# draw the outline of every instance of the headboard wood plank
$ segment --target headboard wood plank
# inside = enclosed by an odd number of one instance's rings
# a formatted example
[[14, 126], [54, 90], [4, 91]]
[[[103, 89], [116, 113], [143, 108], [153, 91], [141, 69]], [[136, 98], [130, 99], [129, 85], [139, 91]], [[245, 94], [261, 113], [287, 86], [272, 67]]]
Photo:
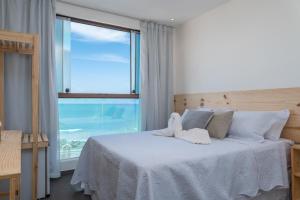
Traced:
[[290, 109], [291, 115], [287, 123], [283, 132], [282, 137], [293, 140], [298, 143], [300, 143], [300, 87], [298, 88], [290, 88], [274, 89], [260, 90], [238, 91], [220, 92], [210, 93], [188, 94], [175, 95], [174, 99], [174, 103], [175, 111], [181, 113], [187, 108], [203, 107], [222, 108], [231, 108], [235, 110], [269, 111], [274, 111], [284, 109]]

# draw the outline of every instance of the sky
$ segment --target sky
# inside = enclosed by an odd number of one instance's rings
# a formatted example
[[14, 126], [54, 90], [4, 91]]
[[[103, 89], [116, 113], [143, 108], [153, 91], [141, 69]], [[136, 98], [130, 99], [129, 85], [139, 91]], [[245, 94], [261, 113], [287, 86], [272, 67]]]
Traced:
[[71, 23], [71, 92], [75, 93], [80, 92], [91, 93], [95, 92], [100, 93], [130, 93], [130, 33], [121, 31], [115, 30], [72, 22]]

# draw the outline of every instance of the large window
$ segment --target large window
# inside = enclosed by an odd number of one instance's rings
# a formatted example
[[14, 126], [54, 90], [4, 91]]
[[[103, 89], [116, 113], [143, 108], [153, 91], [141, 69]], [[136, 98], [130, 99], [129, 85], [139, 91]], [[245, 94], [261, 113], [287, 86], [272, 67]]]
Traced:
[[59, 111], [60, 145], [61, 159], [66, 159], [78, 157], [84, 144], [88, 137], [97, 135], [127, 133], [133, 133], [139, 130], [140, 113], [139, 100], [139, 83], [140, 35], [138, 31], [94, 23], [76, 19], [72, 19], [64, 17], [57, 17], [56, 24], [56, 50], [57, 88], [59, 95]]

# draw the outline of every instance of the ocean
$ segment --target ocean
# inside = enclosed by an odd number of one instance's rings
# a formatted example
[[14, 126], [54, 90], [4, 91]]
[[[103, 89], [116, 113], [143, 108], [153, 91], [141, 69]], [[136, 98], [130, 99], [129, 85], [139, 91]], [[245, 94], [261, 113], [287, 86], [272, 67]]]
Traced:
[[60, 147], [60, 155], [61, 159], [69, 159], [79, 157], [82, 148], [89, 137], [93, 136], [126, 133], [137, 133], [140, 129], [140, 103], [139, 99], [59, 99], [59, 127], [60, 133], [59, 137]]

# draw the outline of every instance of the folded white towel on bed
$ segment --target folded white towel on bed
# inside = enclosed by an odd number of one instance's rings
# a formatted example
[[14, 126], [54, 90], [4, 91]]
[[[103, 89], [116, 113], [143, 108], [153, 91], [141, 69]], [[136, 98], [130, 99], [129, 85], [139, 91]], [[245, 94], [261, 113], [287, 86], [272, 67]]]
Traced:
[[174, 136], [177, 138], [182, 139], [189, 142], [196, 144], [210, 144], [211, 142], [211, 140], [208, 131], [204, 129], [194, 128], [195, 129], [186, 130], [188, 131], [183, 130], [179, 132]]
[[168, 121], [168, 128], [162, 129], [156, 131], [152, 134], [158, 136], [173, 137], [185, 140], [186, 141], [196, 144], [207, 144], [211, 143], [211, 141], [207, 130], [203, 129], [196, 128], [188, 130], [182, 130], [182, 123], [180, 115], [177, 113], [172, 113], [169, 120]]
[[168, 126], [167, 128], [155, 131], [154, 135], [161, 136], [170, 137], [174, 137], [177, 132], [182, 131], [182, 127], [181, 118], [179, 114], [177, 113], [172, 113], [168, 121]]
[[154, 130], [156, 131], [152, 133], [153, 135], [158, 136], [173, 137], [174, 137], [174, 133], [171, 129], [167, 128], [164, 129], [156, 130]]

